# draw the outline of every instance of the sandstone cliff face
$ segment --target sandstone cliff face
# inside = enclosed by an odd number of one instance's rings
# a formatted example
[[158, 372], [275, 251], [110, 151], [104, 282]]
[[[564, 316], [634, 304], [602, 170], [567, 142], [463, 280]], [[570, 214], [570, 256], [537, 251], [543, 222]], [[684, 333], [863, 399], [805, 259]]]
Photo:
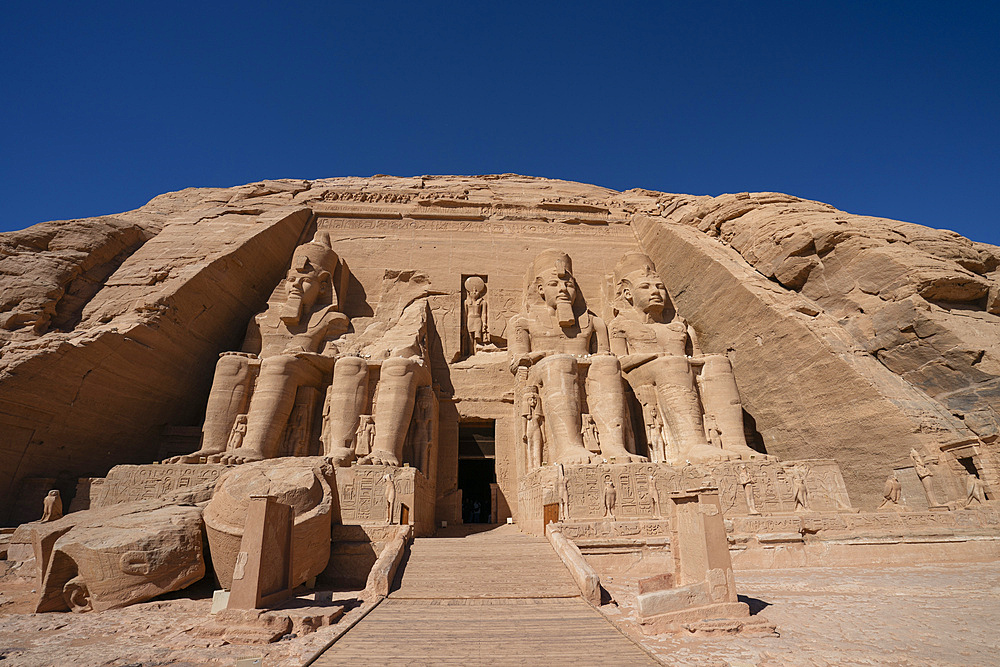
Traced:
[[[507, 317], [520, 308], [520, 284], [532, 252], [548, 243], [570, 252], [589, 303], [599, 312], [609, 307], [607, 276], [624, 249], [640, 247], [652, 256], [678, 310], [697, 328], [707, 352], [729, 351], [745, 405], [771, 453], [787, 459], [829, 457], [841, 461], [851, 498], [862, 506], [876, 505], [885, 476], [915, 446], [932, 448], [998, 437], [1000, 405], [1000, 249], [918, 225], [852, 215], [823, 204], [772, 193], [696, 197], [639, 190], [622, 192], [562, 181], [508, 175], [476, 177], [356, 178], [268, 181], [227, 189], [192, 189], [162, 195], [136, 211], [86, 220], [47, 223], [0, 236], [0, 453], [9, 464], [0, 467], [0, 493], [6, 501], [21, 492], [25, 478], [57, 478], [70, 487], [78, 476], [102, 475], [114, 464], [159, 459], [162, 431], [169, 426], [199, 426], [217, 353], [238, 348], [250, 317], [262, 307], [285, 271], [294, 246], [308, 237], [316, 214], [383, 220], [346, 229], [338, 237], [356, 279], [344, 309], [360, 323], [378, 307], [379, 285], [386, 269], [423, 271], [440, 293], [432, 302], [435, 329], [440, 339], [439, 365], [455, 360], [459, 350], [461, 263], [453, 258], [468, 255], [504, 278], [491, 281], [491, 334], [502, 344]], [[530, 239], [503, 233], [504, 222], [531, 220]]]

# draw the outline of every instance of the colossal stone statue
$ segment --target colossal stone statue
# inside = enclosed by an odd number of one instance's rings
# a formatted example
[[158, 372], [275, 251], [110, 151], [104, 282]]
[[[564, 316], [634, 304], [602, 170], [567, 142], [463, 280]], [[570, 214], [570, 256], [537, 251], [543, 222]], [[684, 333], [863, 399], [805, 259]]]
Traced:
[[[339, 262], [326, 234], [318, 233], [313, 240], [295, 249], [284, 286], [285, 298], [256, 316], [248, 329], [246, 348], [259, 348], [235, 353], [224, 353], [219, 360], [207, 406], [201, 448], [192, 454], [173, 458], [167, 462], [197, 463], [202, 458], [234, 464], [277, 456], [288, 419], [292, 412], [298, 388], [306, 386], [319, 388], [333, 368], [338, 347], [332, 342], [348, 330], [348, 318], [341, 312], [333, 278]], [[246, 425], [241, 444], [229, 452], [226, 448], [239, 414], [246, 414]]]
[[591, 462], [591, 453], [585, 448], [582, 438], [581, 415], [584, 411], [579, 380], [584, 363], [590, 366], [586, 374], [586, 401], [598, 429], [602, 457], [611, 461], [626, 462], [647, 460], [626, 450], [624, 426], [626, 406], [618, 361], [610, 352], [607, 329], [603, 320], [588, 310], [572, 273], [571, 259], [565, 253], [550, 249], [542, 252], [535, 258], [526, 283], [524, 312], [511, 318], [511, 371], [537, 388], [545, 421], [550, 463], [582, 464]]
[[[616, 316], [609, 325], [611, 350], [618, 356], [626, 378], [643, 406], [647, 425], [662, 419], [667, 452], [674, 449], [679, 461], [699, 462], [743, 458], [767, 458], [747, 446], [744, 433], [742, 408], [731, 366], [725, 354], [701, 354], [694, 331], [679, 315], [667, 323], [662, 315], [668, 300], [665, 287], [657, 275], [652, 261], [643, 253], [633, 252], [623, 256], [616, 267], [614, 275], [616, 290]], [[721, 441], [718, 446], [712, 445], [710, 439]]]
[[[430, 309], [426, 298], [429, 293], [429, 278], [415, 271], [393, 272], [386, 274], [383, 294], [373, 323], [355, 337], [348, 337], [341, 346], [346, 354], [337, 360], [324, 409], [329, 415], [329, 425], [324, 442], [324, 452], [336, 465], [347, 466], [355, 458], [358, 435], [367, 408], [372, 374], [378, 372], [378, 378], [371, 400], [371, 412], [370, 451], [359, 459], [359, 463], [398, 466], [402, 461], [404, 448], [421, 388], [429, 403], [417, 409], [418, 429], [427, 437], [436, 407], [430, 388], [432, 381], [430, 369], [428, 335]], [[413, 462], [427, 472], [431, 442], [417, 442]]]

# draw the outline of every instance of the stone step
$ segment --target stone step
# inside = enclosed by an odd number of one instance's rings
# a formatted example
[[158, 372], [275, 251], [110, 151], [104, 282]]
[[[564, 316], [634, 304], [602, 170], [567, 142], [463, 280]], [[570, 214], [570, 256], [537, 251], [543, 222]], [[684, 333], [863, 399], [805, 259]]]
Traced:
[[392, 592], [390, 596], [397, 599], [410, 598], [534, 598], [573, 597], [579, 595], [579, 590], [546, 539], [522, 535], [515, 526], [503, 525], [491, 530], [458, 537], [417, 538], [411, 546], [410, 553], [404, 567], [399, 589]]

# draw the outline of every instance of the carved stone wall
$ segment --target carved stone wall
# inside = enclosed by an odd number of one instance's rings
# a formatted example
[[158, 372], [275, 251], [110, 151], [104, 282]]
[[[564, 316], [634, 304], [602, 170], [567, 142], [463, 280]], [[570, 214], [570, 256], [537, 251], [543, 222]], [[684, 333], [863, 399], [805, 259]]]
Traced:
[[385, 524], [388, 514], [385, 474], [391, 474], [396, 486], [396, 497], [393, 509], [393, 523], [400, 523], [404, 505], [409, 515], [408, 522], [414, 526], [415, 534], [419, 536], [432, 534], [434, 527], [434, 495], [431, 483], [416, 468], [372, 465], [353, 465], [346, 468], [337, 468], [337, 488], [339, 500], [340, 524], [351, 525]]
[[107, 477], [98, 484], [91, 483], [90, 509], [101, 508], [121, 503], [162, 498], [171, 492], [198, 486], [209, 482], [213, 482], [224, 472], [229, 469], [228, 466], [208, 464], [201, 465], [163, 464], [161, 465], [121, 465], [113, 467]]

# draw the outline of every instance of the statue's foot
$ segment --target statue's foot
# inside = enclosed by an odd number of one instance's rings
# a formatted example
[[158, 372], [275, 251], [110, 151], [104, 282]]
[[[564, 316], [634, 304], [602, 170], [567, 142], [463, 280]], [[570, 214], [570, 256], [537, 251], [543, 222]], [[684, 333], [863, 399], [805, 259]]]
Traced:
[[569, 449], [559, 456], [553, 463], [571, 464], [589, 464], [594, 456], [589, 451], [582, 447], [574, 447]]
[[737, 446], [739, 447], [726, 448], [725, 451], [733, 453], [743, 460], [777, 461], [778, 457], [759, 452], [747, 446]]
[[680, 459], [695, 463], [704, 463], [733, 460], [739, 460], [739, 454], [726, 450], [707, 445], [694, 445], [681, 454]]
[[345, 447], [333, 447], [327, 452], [326, 457], [331, 461], [334, 466], [341, 467], [348, 467], [355, 456], [353, 449]]
[[377, 465], [400, 466], [399, 461], [395, 454], [388, 451], [375, 449], [359, 461], [360, 464], [371, 465]]
[[261, 460], [265, 458], [261, 453], [251, 449], [240, 447], [240, 448], [227, 452], [221, 456], [220, 462], [227, 465], [236, 465]]
[[612, 463], [648, 462], [649, 458], [647, 457], [631, 453], [624, 449], [619, 450], [614, 450], [607, 453], [602, 452], [602, 456]]
[[187, 455], [177, 456], [163, 460], [163, 463], [174, 464], [180, 463], [187, 464], [196, 464], [200, 462], [202, 458], [207, 458], [221, 454], [219, 451], [202, 449]]

